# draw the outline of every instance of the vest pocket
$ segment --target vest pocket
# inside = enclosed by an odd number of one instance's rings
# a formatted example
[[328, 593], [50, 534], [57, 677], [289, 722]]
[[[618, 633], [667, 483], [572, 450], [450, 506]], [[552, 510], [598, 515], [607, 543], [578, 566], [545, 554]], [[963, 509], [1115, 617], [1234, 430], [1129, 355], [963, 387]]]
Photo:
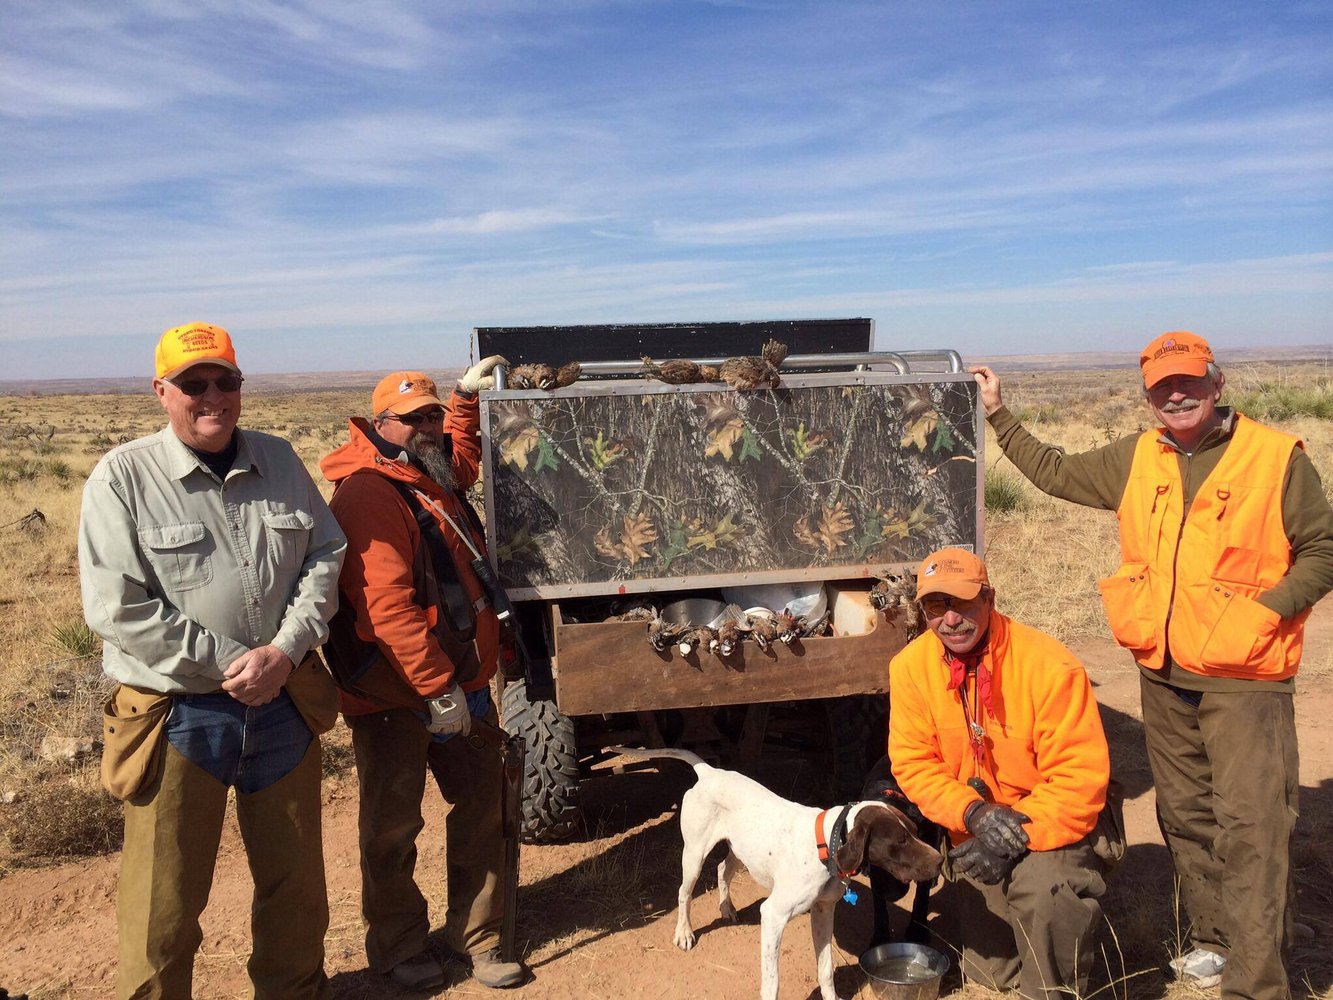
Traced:
[[1156, 621], [1147, 563], [1124, 563], [1115, 574], [1098, 581], [1110, 627], [1117, 642], [1122, 646], [1138, 653], [1150, 653], [1158, 646], [1155, 625]]
[[1205, 672], [1225, 676], [1252, 677], [1256, 679], [1278, 679], [1289, 674], [1286, 661], [1286, 643], [1280, 640], [1281, 620], [1277, 614], [1258, 602], [1235, 591], [1225, 583], [1208, 584], [1207, 611], [1204, 620], [1212, 624], [1201, 649], [1200, 658]]

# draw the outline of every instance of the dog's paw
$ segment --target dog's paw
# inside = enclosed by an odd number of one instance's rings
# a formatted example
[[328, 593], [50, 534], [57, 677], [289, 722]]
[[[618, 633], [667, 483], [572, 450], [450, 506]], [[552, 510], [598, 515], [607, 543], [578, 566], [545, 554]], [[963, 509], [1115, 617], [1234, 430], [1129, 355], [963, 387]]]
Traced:
[[729, 900], [720, 904], [720, 915], [723, 919], [733, 923], [738, 921], [738, 914], [734, 905]]
[[674, 940], [675, 945], [680, 949], [686, 951], [691, 950], [695, 943], [696, 937], [690, 928], [678, 926], [675, 933]]

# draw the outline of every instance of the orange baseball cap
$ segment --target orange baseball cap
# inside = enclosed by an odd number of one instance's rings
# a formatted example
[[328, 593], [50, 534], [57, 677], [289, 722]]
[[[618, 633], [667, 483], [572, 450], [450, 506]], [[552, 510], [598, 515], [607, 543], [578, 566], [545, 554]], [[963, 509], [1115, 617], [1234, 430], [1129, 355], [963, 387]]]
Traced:
[[976, 555], [962, 548], [948, 547], [937, 551], [926, 557], [920, 565], [917, 575], [917, 598], [934, 593], [947, 594], [962, 600], [970, 600], [978, 595], [983, 587], [989, 586], [988, 574], [984, 562]]
[[429, 405], [445, 406], [438, 395], [436, 383], [421, 371], [398, 371], [385, 376], [378, 384], [373, 393], [372, 408], [374, 415], [389, 412], [396, 414], [404, 414]]
[[193, 322], [166, 330], [159, 340], [155, 354], [155, 365], [156, 377], [160, 379], [171, 378], [198, 364], [217, 364], [240, 374], [232, 341], [226, 330], [206, 323]]
[[1143, 374], [1145, 388], [1150, 388], [1164, 379], [1173, 375], [1202, 376], [1206, 373], [1208, 364], [1214, 362], [1214, 356], [1206, 340], [1188, 331], [1175, 331], [1162, 334], [1147, 345], [1140, 357], [1140, 364]]

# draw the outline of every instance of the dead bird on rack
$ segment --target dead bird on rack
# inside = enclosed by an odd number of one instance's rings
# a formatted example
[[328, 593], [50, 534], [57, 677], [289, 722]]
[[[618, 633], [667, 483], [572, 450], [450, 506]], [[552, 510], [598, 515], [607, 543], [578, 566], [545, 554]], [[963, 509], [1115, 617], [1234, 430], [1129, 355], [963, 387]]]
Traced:
[[571, 361], [557, 368], [547, 364], [535, 363], [518, 365], [509, 371], [507, 381], [507, 388], [520, 389], [538, 389], [548, 391], [573, 384], [581, 376], [581, 365], [577, 362]]
[[685, 633], [689, 630], [688, 626], [681, 625], [667, 621], [659, 616], [654, 618], [649, 625], [647, 635], [648, 641], [658, 653], [666, 652], [670, 648], [680, 642]]
[[667, 384], [678, 385], [720, 381], [721, 376], [718, 369], [712, 366], [699, 364], [689, 359], [671, 359], [660, 362], [656, 362], [648, 356], [642, 356], [645, 377], [654, 378]]
[[731, 358], [723, 362], [720, 371], [721, 380], [739, 390], [747, 390], [765, 386], [775, 389], [779, 387], [781, 381], [778, 369], [787, 356], [788, 350], [785, 344], [771, 339], [764, 344], [759, 357], [748, 356]]

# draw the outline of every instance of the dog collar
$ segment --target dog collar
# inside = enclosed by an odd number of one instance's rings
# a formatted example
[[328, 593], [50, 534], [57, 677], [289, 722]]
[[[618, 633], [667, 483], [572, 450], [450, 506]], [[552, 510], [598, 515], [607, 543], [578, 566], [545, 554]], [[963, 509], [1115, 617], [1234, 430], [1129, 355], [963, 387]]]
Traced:
[[844, 882], [860, 873], [860, 866], [848, 872], [838, 868], [836, 858], [837, 851], [845, 844], [847, 831], [847, 817], [854, 803], [849, 803], [841, 808], [826, 839], [825, 836], [825, 819], [833, 810], [827, 809], [820, 812], [815, 819], [815, 838], [819, 858], [831, 875]]

